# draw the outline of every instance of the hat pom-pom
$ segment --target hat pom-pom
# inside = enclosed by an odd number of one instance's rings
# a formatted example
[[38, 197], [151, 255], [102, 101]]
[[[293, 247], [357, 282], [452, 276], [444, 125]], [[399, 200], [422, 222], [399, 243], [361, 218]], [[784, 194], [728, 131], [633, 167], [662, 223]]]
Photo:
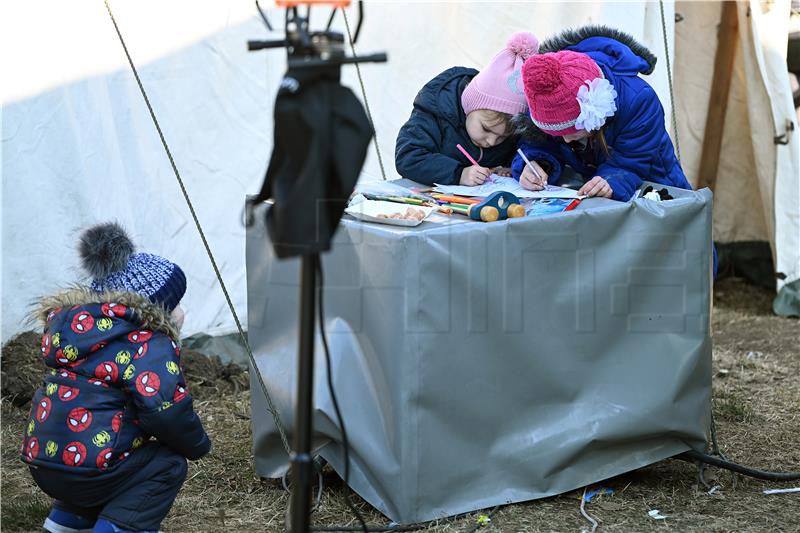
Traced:
[[119, 224], [112, 222], [95, 225], [86, 229], [81, 235], [79, 241], [79, 252], [83, 267], [94, 279], [103, 278], [114, 272], [124, 270], [127, 266], [130, 257], [134, 251], [133, 243], [124, 230]]
[[561, 65], [559, 61], [550, 54], [544, 54], [535, 56], [523, 64], [522, 71], [523, 80], [526, 91], [530, 91], [535, 94], [547, 94], [551, 93], [561, 85]]
[[523, 60], [535, 54], [538, 50], [539, 43], [537, 38], [531, 32], [518, 32], [511, 36], [506, 45], [507, 50], [516, 55], [521, 56]]

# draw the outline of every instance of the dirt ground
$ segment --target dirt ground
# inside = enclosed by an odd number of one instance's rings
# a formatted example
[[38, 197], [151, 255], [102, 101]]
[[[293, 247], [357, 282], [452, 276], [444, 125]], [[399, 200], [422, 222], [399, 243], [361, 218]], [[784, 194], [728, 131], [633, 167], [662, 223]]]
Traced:
[[[766, 469], [799, 471], [800, 463], [800, 320], [775, 317], [771, 312], [772, 293], [730, 278], [716, 284], [713, 313], [715, 414], [720, 445], [732, 460]], [[211, 455], [191, 465], [187, 481], [162, 529], [171, 532], [198, 531], [282, 531], [288, 498], [279, 481], [259, 479], [252, 469], [250, 411], [247, 371], [187, 351], [183, 362], [199, 413], [216, 446]], [[799, 494], [764, 495], [762, 489], [800, 486], [800, 482], [768, 483], [740, 477], [734, 489], [729, 473], [711, 469], [706, 476], [723, 486], [711, 495], [698, 483], [695, 466], [676, 460], [667, 460], [601, 483], [616, 491], [586, 504], [586, 511], [601, 523], [598, 531], [678, 531], [683, 532], [800, 531]], [[2, 513], [0, 527], [5, 532], [39, 531], [50, 502], [33, 483], [24, 465], [18, 460], [18, 448], [31, 394], [41, 377], [41, 367], [35, 355], [40, 339], [33, 333], [26, 333], [8, 342], [2, 350]], [[592, 527], [579, 511], [580, 490], [555, 497], [498, 508], [481, 532], [581, 531]], [[329, 468], [325, 471], [322, 503], [311, 519], [316, 526], [355, 526], [355, 522], [342, 500], [342, 482]], [[422, 531], [461, 532], [475, 529], [478, 512], [456, 520], [431, 523]], [[388, 521], [356, 496], [355, 502], [370, 524], [385, 526]], [[667, 519], [655, 521], [647, 513], [657, 508]]]

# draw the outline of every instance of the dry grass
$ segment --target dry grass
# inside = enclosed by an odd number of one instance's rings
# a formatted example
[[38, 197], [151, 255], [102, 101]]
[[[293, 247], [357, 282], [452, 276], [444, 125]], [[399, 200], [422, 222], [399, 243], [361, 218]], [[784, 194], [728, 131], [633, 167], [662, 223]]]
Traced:
[[[800, 321], [772, 316], [770, 309], [772, 294], [734, 280], [717, 283], [713, 321], [715, 410], [720, 444], [732, 460], [763, 468], [800, 470]], [[282, 531], [288, 498], [279, 481], [258, 479], [252, 468], [249, 393], [246, 389], [246, 375], [216, 364], [205, 368], [201, 359], [186, 370], [195, 385], [196, 406], [216, 447], [209, 457], [191, 465], [188, 479], [163, 527], [166, 531]], [[711, 496], [698, 484], [695, 466], [677, 460], [668, 460], [604, 482], [616, 492], [596, 499], [585, 507], [600, 523], [600, 531], [687, 531], [691, 532], [800, 531], [800, 518], [797, 513], [798, 495], [764, 495], [761, 490], [768, 487], [787, 486], [740, 478], [735, 489], [727, 472], [711, 470], [707, 476], [724, 486]], [[38, 531], [49, 506], [49, 500], [35, 487], [23, 464], [17, 458], [19, 439], [27, 410], [4, 398], [2, 408], [2, 531]], [[580, 531], [590, 525], [579, 513], [579, 491], [559, 496], [500, 508], [481, 532]], [[357, 525], [341, 498], [342, 484], [336, 474], [326, 468], [322, 502], [312, 519], [318, 525]], [[430, 524], [424, 531], [459, 532], [472, 528], [477, 512], [461, 519]], [[357, 496], [353, 498], [369, 523], [385, 525], [388, 521]], [[14, 349], [24, 346], [35, 353], [35, 338], [20, 338]], [[657, 521], [646, 514], [656, 508], [669, 518]], [[3, 348], [3, 365], [7, 360], [10, 343]], [[4, 380], [16, 370], [4, 368]]]

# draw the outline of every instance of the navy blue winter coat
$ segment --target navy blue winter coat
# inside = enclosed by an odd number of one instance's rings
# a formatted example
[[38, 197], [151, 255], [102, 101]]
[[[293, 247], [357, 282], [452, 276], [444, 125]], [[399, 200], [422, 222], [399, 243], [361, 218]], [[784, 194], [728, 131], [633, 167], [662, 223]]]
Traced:
[[489, 168], [510, 165], [519, 137], [510, 136], [497, 146], [482, 150], [471, 143], [466, 128], [466, 117], [461, 104], [461, 96], [465, 87], [479, 71], [463, 67], [453, 67], [441, 73], [425, 85], [416, 96], [410, 118], [400, 130], [396, 143], [395, 161], [397, 172], [403, 177], [423, 184], [459, 184], [462, 169], [472, 165], [455, 146], [460, 143], [480, 165]]
[[176, 341], [177, 330], [165, 311], [139, 294], [126, 292], [99, 294], [87, 288], [78, 288], [46, 299], [41, 306], [45, 327], [41, 348], [42, 360], [51, 369], [33, 398], [31, 412], [23, 439], [21, 458], [29, 464], [90, 475], [113, 469], [131, 455], [151, 436], [190, 459], [198, 459], [210, 451], [211, 443], [194, 411], [180, 366], [180, 348]]
[[[540, 48], [540, 53], [566, 49], [587, 54], [597, 63], [617, 92], [615, 116], [608, 118], [603, 132], [610, 152], [607, 157], [595, 136], [590, 142], [584, 157], [579, 157], [574, 149], [559, 137], [551, 137], [544, 141], [522, 139], [520, 146], [530, 160], [546, 160], [553, 166], [548, 182], [555, 183], [559, 179], [562, 165], [567, 164], [587, 180], [596, 175], [606, 178], [613, 191], [612, 199], [628, 201], [645, 180], [687, 189], [691, 188], [674, 153], [673, 145], [665, 128], [663, 108], [655, 92], [649, 84], [638, 76], [639, 73], [651, 73], [655, 63], [655, 57], [645, 48], [620, 32], [600, 28], [601, 35], [590, 35], [598, 28], [584, 28], [583, 30], [571, 31], [545, 42]], [[512, 165], [513, 176], [518, 180], [525, 164], [518, 155]]]

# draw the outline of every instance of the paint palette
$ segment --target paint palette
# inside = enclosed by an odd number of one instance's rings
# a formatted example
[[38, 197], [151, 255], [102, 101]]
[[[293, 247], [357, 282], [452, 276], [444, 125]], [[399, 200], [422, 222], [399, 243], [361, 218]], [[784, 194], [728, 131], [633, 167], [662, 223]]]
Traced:
[[[362, 221], [410, 227], [419, 225], [424, 220], [435, 210], [431, 207], [405, 204], [385, 201], [364, 200], [360, 202], [352, 205], [345, 210], [346, 213]], [[410, 215], [417, 213], [415, 217]]]

